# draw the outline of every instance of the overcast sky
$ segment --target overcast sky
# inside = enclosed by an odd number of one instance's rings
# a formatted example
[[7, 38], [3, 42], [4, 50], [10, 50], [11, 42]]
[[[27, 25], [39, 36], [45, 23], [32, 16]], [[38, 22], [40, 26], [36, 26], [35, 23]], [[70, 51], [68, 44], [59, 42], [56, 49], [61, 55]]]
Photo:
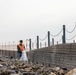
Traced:
[[[23, 40], [30, 39], [31, 37], [32, 41], [35, 41], [37, 34], [41, 39], [43, 38], [47, 35], [47, 31], [50, 31], [51, 34], [55, 34], [59, 33], [62, 28], [63, 25], [66, 25], [66, 28], [70, 31], [74, 28], [76, 20], [76, 0], [0, 0], [0, 43], [5, 42], [13, 41], [17, 41], [21, 39]], [[75, 31], [72, 35], [72, 37], [74, 33], [75, 35]], [[60, 35], [58, 39], [58, 40], [60, 39]], [[69, 38], [68, 35], [67, 38]], [[71, 39], [71, 36], [70, 37]]]

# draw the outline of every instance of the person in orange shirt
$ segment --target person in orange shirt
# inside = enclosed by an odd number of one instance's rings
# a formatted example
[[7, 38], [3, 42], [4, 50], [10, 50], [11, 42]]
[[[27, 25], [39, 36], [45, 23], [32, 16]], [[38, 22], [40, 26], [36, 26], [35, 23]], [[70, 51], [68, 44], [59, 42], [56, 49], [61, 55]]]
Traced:
[[23, 40], [20, 40], [18, 45], [17, 46], [17, 58], [21, 59], [20, 58], [22, 54], [22, 51], [25, 50], [25, 47], [23, 43]]

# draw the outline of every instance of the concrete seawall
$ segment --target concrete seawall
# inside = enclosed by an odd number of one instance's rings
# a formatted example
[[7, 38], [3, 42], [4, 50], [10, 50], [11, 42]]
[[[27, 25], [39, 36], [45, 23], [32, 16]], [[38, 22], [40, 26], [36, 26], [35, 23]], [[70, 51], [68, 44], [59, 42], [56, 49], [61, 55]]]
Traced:
[[[17, 50], [0, 50], [0, 55], [11, 57], [17, 58]], [[26, 53], [28, 57], [28, 52], [26, 52]]]
[[[27, 52], [28, 58], [29, 60], [35, 63], [38, 63], [46, 65], [48, 64], [52, 67], [56, 66], [65, 67], [69, 70], [75, 68], [76, 68], [76, 43], [73, 43], [69, 44], [61, 44], [57, 45], [44, 48], [32, 50], [28, 52], [30, 53]], [[11, 58], [11, 56], [16, 57], [16, 55], [17, 51], [15, 50], [0, 50], [0, 55], [10, 56]]]
[[30, 51], [28, 55], [29, 60], [35, 63], [38, 63], [46, 65], [48, 64], [52, 67], [56, 66], [65, 67], [69, 70], [75, 68], [76, 68], [76, 43], [72, 43], [74, 44], [62, 44], [48, 47], [34, 50]]
[[17, 51], [13, 50], [15, 51], [11, 50], [0, 50], [0, 55], [12, 57], [16, 58]]

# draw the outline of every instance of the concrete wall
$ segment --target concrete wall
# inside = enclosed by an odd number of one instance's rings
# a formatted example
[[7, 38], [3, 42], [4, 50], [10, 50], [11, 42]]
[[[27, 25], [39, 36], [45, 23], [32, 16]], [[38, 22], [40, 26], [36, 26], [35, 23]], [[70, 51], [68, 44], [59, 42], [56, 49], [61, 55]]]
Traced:
[[62, 44], [48, 47], [34, 50], [30, 51], [28, 55], [29, 60], [35, 63], [46, 64], [44, 65], [50, 64], [51, 68], [52, 67], [56, 66], [65, 67], [69, 70], [75, 68], [76, 68], [76, 43], [72, 43], [74, 44]]
[[[11, 57], [17, 58], [17, 50], [0, 50], [0, 55]], [[28, 52], [26, 52], [26, 53], [28, 57]]]
[[11, 57], [12, 57], [16, 58], [17, 51], [9, 50], [0, 50], [0, 55]]

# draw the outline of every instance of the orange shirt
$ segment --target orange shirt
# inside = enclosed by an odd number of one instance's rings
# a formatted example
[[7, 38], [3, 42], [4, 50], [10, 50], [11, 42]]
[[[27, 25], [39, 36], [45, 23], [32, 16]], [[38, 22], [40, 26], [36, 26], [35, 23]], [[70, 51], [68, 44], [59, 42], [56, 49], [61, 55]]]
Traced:
[[22, 47], [20, 44], [18, 45], [21, 51], [25, 50], [24, 49], [24, 45], [22, 43]]

